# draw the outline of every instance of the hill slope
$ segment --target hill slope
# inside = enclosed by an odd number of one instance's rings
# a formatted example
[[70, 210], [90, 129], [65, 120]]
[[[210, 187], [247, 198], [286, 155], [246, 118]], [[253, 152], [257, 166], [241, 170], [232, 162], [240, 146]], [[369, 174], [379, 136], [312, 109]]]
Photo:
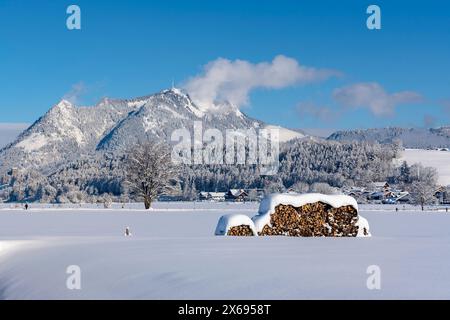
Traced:
[[419, 149], [434, 148], [450, 148], [450, 127], [433, 128], [429, 129], [421, 128], [403, 128], [393, 127], [391, 128], [380, 128], [361, 130], [350, 130], [338, 131], [329, 136], [327, 139], [337, 141], [363, 141], [378, 142], [382, 144], [392, 143], [400, 140], [405, 148], [415, 148]]

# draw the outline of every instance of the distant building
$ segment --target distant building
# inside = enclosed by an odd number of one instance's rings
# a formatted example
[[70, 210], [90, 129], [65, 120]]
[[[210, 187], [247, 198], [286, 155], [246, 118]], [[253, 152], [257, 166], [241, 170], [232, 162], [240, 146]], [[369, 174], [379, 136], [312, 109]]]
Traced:
[[[260, 196], [261, 192], [257, 189], [248, 190], [242, 189], [231, 189], [226, 192], [211, 192], [205, 191], [199, 192], [198, 197], [199, 201], [218, 201], [216, 202], [226, 201], [241, 202], [253, 200], [257, 200]], [[253, 195], [255, 199], [251, 199]]]
[[225, 201], [225, 198], [226, 192], [209, 192], [210, 198], [211, 200], [216, 201]]
[[409, 192], [403, 191], [392, 191], [389, 196], [383, 200], [382, 201], [383, 204], [389, 204], [406, 203], [410, 202], [411, 199], [410, 194]]
[[200, 192], [199, 195], [199, 200], [202, 201], [216, 201], [218, 202], [225, 201], [227, 192]]
[[375, 187], [377, 191], [382, 191], [386, 193], [390, 191], [390, 186], [388, 182], [374, 182], [374, 187]]
[[248, 199], [248, 193], [243, 189], [230, 189], [226, 194], [225, 198], [229, 201], [242, 202]]
[[397, 202], [403, 203], [407, 203], [411, 201], [411, 196], [409, 192], [403, 191], [405, 192], [400, 192], [396, 198]]
[[385, 193], [380, 191], [375, 191], [377, 192], [373, 192], [368, 195], [367, 199], [370, 200], [384, 200], [385, 196]]
[[200, 201], [206, 201], [210, 199], [209, 194], [208, 192], [200, 192], [198, 197]]
[[448, 187], [439, 187], [436, 192], [435, 195], [435, 196], [439, 201], [440, 204], [450, 205], [450, 186], [446, 186]]

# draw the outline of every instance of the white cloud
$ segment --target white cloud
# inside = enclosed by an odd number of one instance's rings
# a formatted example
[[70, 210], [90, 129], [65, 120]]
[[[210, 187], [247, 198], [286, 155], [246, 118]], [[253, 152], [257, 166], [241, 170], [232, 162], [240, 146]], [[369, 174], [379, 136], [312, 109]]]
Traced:
[[80, 82], [73, 85], [72, 86], [70, 91], [66, 93], [63, 97], [63, 99], [68, 101], [75, 105], [78, 105], [80, 101], [81, 96], [87, 92], [87, 88], [85, 84], [82, 82]]
[[261, 88], [278, 89], [297, 84], [307, 83], [324, 80], [339, 74], [338, 72], [331, 70], [313, 68], [300, 65], [296, 60], [282, 55], [277, 55], [272, 62], [263, 62], [255, 64], [242, 60], [229, 60], [220, 58], [205, 65], [202, 73], [188, 80], [184, 87], [194, 101], [201, 107], [209, 107], [214, 105], [218, 102], [228, 101], [238, 107], [248, 104], [250, 91], [256, 88]]
[[391, 93], [386, 92], [382, 86], [377, 83], [358, 83], [342, 88], [336, 89], [333, 94], [334, 99], [344, 106], [356, 108], [367, 108], [376, 116], [390, 116], [394, 114], [396, 106], [409, 103], [417, 103], [422, 101], [422, 97], [420, 94], [410, 91], [406, 91]]

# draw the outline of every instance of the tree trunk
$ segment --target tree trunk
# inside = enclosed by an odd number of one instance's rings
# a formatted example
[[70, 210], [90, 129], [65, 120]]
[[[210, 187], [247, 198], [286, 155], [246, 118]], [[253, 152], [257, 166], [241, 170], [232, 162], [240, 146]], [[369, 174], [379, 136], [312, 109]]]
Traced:
[[145, 209], [148, 210], [151, 208], [151, 204], [152, 202], [150, 198], [145, 198], [144, 201]]

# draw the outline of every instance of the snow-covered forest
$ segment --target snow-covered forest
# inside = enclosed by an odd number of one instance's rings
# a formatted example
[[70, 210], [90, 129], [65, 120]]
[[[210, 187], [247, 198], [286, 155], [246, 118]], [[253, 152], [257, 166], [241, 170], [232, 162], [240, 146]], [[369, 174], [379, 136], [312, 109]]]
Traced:
[[[299, 139], [283, 144], [280, 149], [280, 162], [278, 174], [271, 176], [260, 175], [258, 165], [186, 165], [181, 168], [179, 175], [179, 182], [175, 194], [186, 200], [196, 199], [199, 191], [224, 191], [232, 188], [263, 189], [267, 192], [285, 191], [289, 188], [302, 192], [310, 190], [317, 191], [333, 187], [338, 188], [353, 186], [366, 186], [375, 181], [403, 181], [407, 184], [413, 181], [401, 179], [402, 172], [394, 164], [393, 160], [399, 156], [400, 148], [397, 144], [388, 145], [366, 142], [344, 142], [303, 140]], [[121, 201], [125, 202], [130, 200], [124, 180], [125, 175], [124, 162], [128, 156], [125, 152], [120, 155], [109, 153], [102, 153], [92, 157], [81, 158], [54, 172], [46, 174], [35, 169], [21, 169], [11, 170], [0, 178], [0, 184], [10, 186], [3, 191], [4, 201], [30, 201], [66, 203]]]
[[[78, 107], [64, 100], [54, 106], [14, 141], [0, 150], [0, 202], [36, 202], [65, 203], [127, 201], [139, 200], [130, 196], [130, 191], [124, 182], [126, 175], [126, 162], [133, 153], [133, 146], [142, 141], [174, 143], [171, 136], [179, 127], [189, 131], [194, 123], [201, 123], [204, 130], [213, 128], [223, 133], [229, 130], [263, 129], [274, 127], [249, 117], [231, 105], [216, 112], [203, 113], [189, 95], [178, 89], [174, 88], [148, 96], [125, 100], [104, 99], [92, 107]], [[265, 175], [267, 171], [256, 164], [209, 164], [185, 165], [179, 168], [177, 184], [172, 194], [183, 200], [195, 200], [200, 191], [224, 192], [230, 189], [249, 189], [268, 192], [278, 192], [292, 189], [299, 192], [311, 192], [334, 193], [343, 188], [367, 186], [375, 182], [386, 181], [395, 184], [402, 184], [402, 190], [409, 190], [413, 180], [399, 177], [402, 152], [402, 131], [395, 131], [387, 136], [393, 139], [369, 139], [363, 131], [361, 139], [347, 139], [348, 135], [335, 136], [337, 142], [331, 139], [325, 140], [278, 126], [280, 143], [279, 150], [279, 164], [274, 175]], [[426, 180], [428, 185], [434, 186], [435, 178]]]

